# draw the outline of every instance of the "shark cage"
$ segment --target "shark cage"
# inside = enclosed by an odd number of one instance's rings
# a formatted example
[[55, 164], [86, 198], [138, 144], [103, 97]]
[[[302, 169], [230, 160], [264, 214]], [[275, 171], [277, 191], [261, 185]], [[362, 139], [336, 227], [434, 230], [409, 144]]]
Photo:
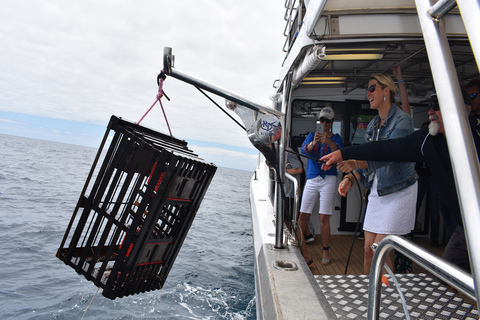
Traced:
[[[201, 159], [187, 148], [187, 142], [157, 132], [117, 117], [112, 116], [103, 140], [65, 234], [57, 253], [57, 257], [103, 290], [102, 295], [111, 299], [149, 291], [161, 289], [171, 269], [208, 187], [216, 171], [216, 166]], [[111, 140], [108, 150], [103, 151], [107, 139]], [[103, 154], [104, 160], [101, 166], [98, 161]]]

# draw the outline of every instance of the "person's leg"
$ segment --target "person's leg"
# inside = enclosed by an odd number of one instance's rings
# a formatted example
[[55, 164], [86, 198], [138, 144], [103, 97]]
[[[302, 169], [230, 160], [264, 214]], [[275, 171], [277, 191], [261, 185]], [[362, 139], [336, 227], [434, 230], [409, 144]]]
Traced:
[[368, 274], [370, 273], [370, 269], [373, 256], [373, 252], [371, 248], [371, 246], [375, 241], [375, 236], [377, 235], [368, 231], [364, 231], [365, 236], [364, 245], [364, 274]]
[[431, 227], [430, 234], [430, 238], [432, 246], [438, 246], [439, 230], [440, 216], [439, 211], [438, 196], [439, 198], [438, 192], [438, 188], [434, 180], [430, 177], [427, 188], [427, 198], [428, 206], [430, 214], [430, 223]]
[[423, 201], [423, 199], [427, 190], [427, 181], [428, 177], [423, 176], [419, 176], [418, 183], [418, 189], [416, 207], [416, 217], [415, 222], [417, 221], [419, 213], [419, 211]]
[[[391, 251], [387, 256], [385, 262], [393, 273], [393, 263], [391, 255]], [[378, 244], [381, 240], [387, 236], [386, 234], [376, 234], [375, 237], [374, 243], [376, 243]], [[384, 267], [382, 273], [386, 273], [386, 269]], [[373, 258], [373, 250], [372, 252], [372, 260]], [[370, 263], [371, 265], [371, 260]]]
[[[386, 258], [385, 264], [386, 263], [388, 265], [391, 270], [395, 270], [393, 268], [393, 264], [391, 256], [391, 254], [389, 253]], [[382, 239], [386, 237], [388, 235], [382, 234], [377, 234], [375, 238], [375, 243], [379, 243]]]
[[443, 256], [444, 259], [456, 265], [461, 268], [470, 273], [471, 271], [468, 252], [465, 236], [464, 230], [462, 226], [458, 225], [455, 231], [452, 235], [445, 249]]
[[439, 197], [439, 202], [438, 202], [441, 214], [445, 224], [446, 230], [445, 243], [446, 241], [447, 245], [451, 237], [455, 231], [458, 223], [457, 222], [456, 218], [451, 214], [449, 209], [447, 205], [443, 202], [440, 196]]
[[[324, 248], [329, 248], [330, 234], [330, 215], [322, 214], [320, 214], [321, 230], [322, 243]], [[325, 263], [329, 263], [330, 262], [330, 258], [328, 249], [324, 249], [323, 252], [323, 259]]]
[[309, 253], [305, 240], [304, 233], [305, 235], [305, 230], [308, 230], [307, 222], [311, 214], [300, 212], [300, 215], [298, 220], [297, 237], [299, 242], [300, 242], [302, 253], [304, 258], [307, 263], [313, 259]]
[[318, 200], [318, 189], [316, 185], [316, 178], [313, 179], [309, 179], [306, 184], [304, 188], [303, 195], [300, 208], [300, 217], [303, 213], [307, 215], [303, 217], [303, 222], [299, 217], [299, 224], [305, 237], [310, 237], [310, 231], [308, 227], [308, 220], [313, 210], [314, 206]]
[[320, 203], [319, 210], [321, 226], [321, 232], [323, 248], [324, 248], [322, 256], [322, 264], [327, 266], [330, 262], [329, 250], [330, 242], [330, 216], [333, 212], [333, 203], [336, 191], [336, 176], [327, 175], [320, 184], [319, 193]]
[[297, 238], [300, 243], [301, 248], [303, 256], [305, 260], [309, 266], [313, 264], [312, 258], [308, 251], [306, 244], [304, 235], [308, 236], [310, 233], [307, 222], [310, 217], [313, 207], [318, 199], [318, 192], [313, 181], [308, 180], [305, 186], [300, 210], [300, 214], [297, 225]]
[[[370, 272], [373, 257], [374, 253], [371, 247], [373, 243], [379, 243], [382, 239], [386, 237], [386, 235], [384, 234], [378, 234], [372, 233], [368, 231], [365, 231], [365, 243], [364, 248], [365, 252], [364, 265], [364, 274], [369, 274]], [[385, 262], [389, 267], [392, 270], [394, 270], [392, 261], [391, 256], [392, 255], [388, 254]], [[385, 270], [381, 272], [385, 273]]]

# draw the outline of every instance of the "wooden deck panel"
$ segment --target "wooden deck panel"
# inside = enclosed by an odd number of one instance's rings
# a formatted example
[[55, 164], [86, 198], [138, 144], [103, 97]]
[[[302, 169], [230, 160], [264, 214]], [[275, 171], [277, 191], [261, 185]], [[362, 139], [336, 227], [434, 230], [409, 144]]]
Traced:
[[[353, 239], [353, 235], [332, 235], [330, 242], [330, 253], [331, 261], [330, 265], [324, 266], [321, 264], [323, 245], [322, 247], [321, 235], [316, 235], [315, 240], [307, 245], [309, 251], [313, 258], [315, 265], [311, 268], [313, 275], [330, 275], [345, 274], [345, 268]], [[354, 245], [348, 265], [347, 274], [363, 274], [364, 247], [364, 240], [356, 239]], [[445, 246], [433, 247], [430, 244], [430, 240], [426, 237], [415, 237], [414, 242], [420, 245], [438, 256], [442, 256], [445, 248]], [[413, 262], [413, 273], [423, 273], [432, 274]]]

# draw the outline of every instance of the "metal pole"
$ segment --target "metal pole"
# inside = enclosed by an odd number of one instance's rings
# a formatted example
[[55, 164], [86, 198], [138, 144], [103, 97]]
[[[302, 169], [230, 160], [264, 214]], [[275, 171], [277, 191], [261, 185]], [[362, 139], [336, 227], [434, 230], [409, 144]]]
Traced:
[[478, 0], [457, 0], [457, 4], [460, 10], [461, 14], [467, 33], [469, 36], [469, 40], [476, 59], [477, 65], [480, 69], [480, 9], [480, 5]]
[[[475, 241], [475, 237], [480, 229], [480, 167], [467, 116], [457, 76], [445, 31], [445, 26], [443, 20], [437, 21], [432, 20], [426, 13], [430, 8], [429, 0], [416, 0], [418, 14], [423, 33], [433, 77], [443, 119], [449, 119], [444, 124], [449, 152], [456, 183], [457, 192], [460, 204], [472, 271], [475, 282], [477, 306], [480, 299], [480, 273], [476, 269], [480, 264], [480, 241]], [[476, 8], [468, 8], [478, 13], [478, 3]]]
[[[290, 117], [282, 117], [283, 121], [282, 124], [281, 137], [279, 141], [277, 141], [278, 149], [278, 173], [276, 176], [276, 180], [280, 178], [276, 185], [276, 198], [277, 202], [276, 211], [276, 235], [275, 248], [284, 248], [283, 243], [284, 205], [284, 203], [282, 195], [285, 178], [285, 160], [286, 156], [285, 151], [285, 144], [289, 129], [286, 119]], [[290, 91], [292, 87], [291, 82], [292, 74], [290, 72], [285, 81], [282, 102], [283, 111], [288, 114], [287, 110], [289, 107], [289, 100], [291, 93]]]
[[283, 117], [285, 115], [281, 112], [241, 96], [231, 92], [227, 90], [208, 83], [202, 80], [198, 79], [174, 69], [173, 66], [173, 57], [171, 48], [165, 47], [164, 50], [164, 72], [168, 75], [199, 88], [203, 89], [217, 95], [246, 107], [253, 110], [263, 114], [273, 114], [279, 117]]
[[432, 6], [430, 8], [427, 13], [433, 18], [437, 20], [443, 18], [450, 10], [454, 8], [457, 4], [455, 0], [440, 0]]

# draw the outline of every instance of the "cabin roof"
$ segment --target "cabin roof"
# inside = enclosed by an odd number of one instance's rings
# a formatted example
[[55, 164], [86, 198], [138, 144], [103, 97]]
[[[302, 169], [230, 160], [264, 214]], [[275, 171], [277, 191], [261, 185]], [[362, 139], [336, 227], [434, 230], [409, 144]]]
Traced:
[[[304, 26], [297, 22], [305, 17], [305, 8], [296, 10], [296, 15], [292, 15], [290, 30], [286, 32], [287, 38], [287, 53], [281, 78], [300, 64], [308, 50], [315, 45], [325, 47], [326, 59], [322, 61], [304, 78], [299, 87], [308, 88], [320, 86], [335, 89], [341, 89], [345, 95], [358, 89], [365, 90], [370, 74], [381, 72], [392, 74], [392, 68], [395, 63], [401, 64], [402, 74], [410, 95], [422, 98], [434, 90], [432, 75], [414, 0], [359, 1], [345, 0], [327, 1], [327, 2], [313, 30], [313, 34], [307, 37], [300, 29]], [[458, 77], [464, 83], [478, 76], [478, 68], [461, 17], [456, 9], [448, 14], [443, 21], [450, 45]]]

